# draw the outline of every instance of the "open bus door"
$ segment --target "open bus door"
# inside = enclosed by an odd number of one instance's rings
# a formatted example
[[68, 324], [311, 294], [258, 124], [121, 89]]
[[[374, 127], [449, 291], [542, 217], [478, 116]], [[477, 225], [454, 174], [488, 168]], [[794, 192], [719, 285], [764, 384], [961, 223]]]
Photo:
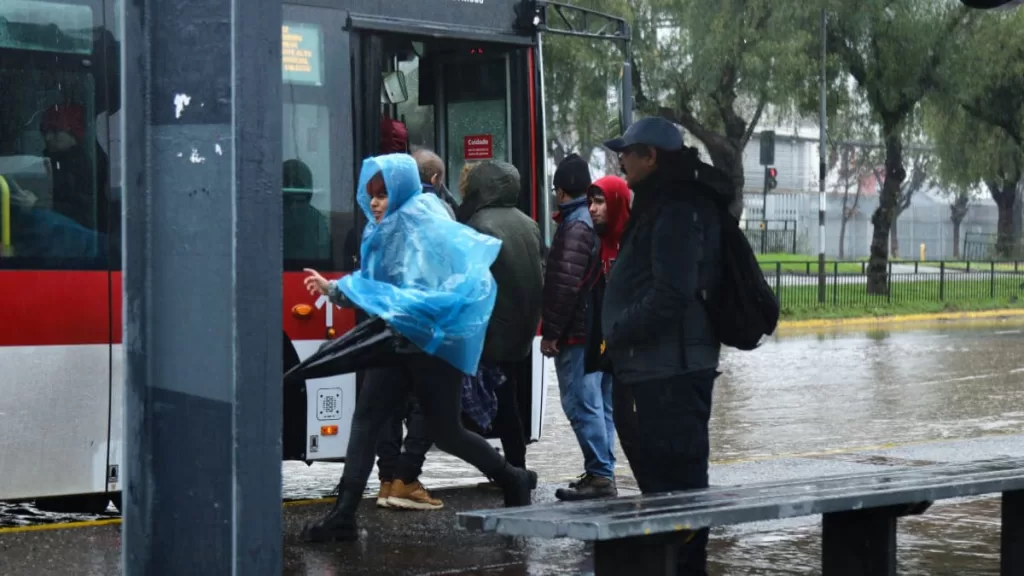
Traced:
[[[472, 26], [449, 25], [444, 29], [405, 20], [349, 13], [345, 30], [352, 60], [350, 92], [335, 97], [339, 102], [351, 98], [352, 154], [343, 160], [357, 177], [360, 159], [381, 153], [381, 118], [401, 121], [407, 134], [409, 151], [422, 147], [435, 151], [445, 162], [447, 187], [459, 199], [458, 184], [463, 167], [478, 161], [499, 160], [515, 164], [521, 175], [520, 208], [539, 222], [550, 242], [550, 207], [545, 165], [546, 135], [544, 128], [542, 37], [543, 32], [613, 40], [622, 44], [625, 62], [622, 75], [620, 121], [624, 130], [632, 121], [632, 75], [629, 65], [630, 28], [624, 19], [556, 2], [526, 1], [516, 3], [516, 28], [510, 33], [484, 33]], [[303, 384], [306, 410], [304, 460], [343, 460], [355, 397], [358, 393], [360, 378], [350, 374], [330, 384], [318, 379]], [[546, 412], [550, 362], [540, 354], [538, 337], [531, 356], [520, 365], [518, 402], [529, 442], [540, 439]], [[328, 390], [340, 399], [339, 405], [349, 407], [336, 415], [345, 438], [317, 438], [324, 410], [317, 400], [329, 395]], [[337, 209], [351, 213], [353, 238], [358, 238], [366, 220], [351, 195]], [[355, 245], [345, 248], [354, 268], [359, 266]], [[484, 432], [494, 442], [496, 434]]]
[[[618, 93], [620, 131], [624, 132], [631, 124], [634, 109], [632, 56], [631, 51], [631, 31], [628, 23], [624, 18], [560, 2], [544, 0], [523, 0], [517, 10], [517, 28], [536, 34], [536, 54], [541, 98], [544, 102], [543, 51], [543, 34], [551, 34], [616, 42], [622, 50], [623, 62]], [[550, 217], [545, 217], [541, 222], [545, 243], [550, 244], [552, 234]], [[540, 106], [541, 142], [547, 143], [545, 108]], [[543, 213], [550, 215], [552, 211], [550, 194], [543, 194]], [[550, 189], [545, 169], [543, 190]]]

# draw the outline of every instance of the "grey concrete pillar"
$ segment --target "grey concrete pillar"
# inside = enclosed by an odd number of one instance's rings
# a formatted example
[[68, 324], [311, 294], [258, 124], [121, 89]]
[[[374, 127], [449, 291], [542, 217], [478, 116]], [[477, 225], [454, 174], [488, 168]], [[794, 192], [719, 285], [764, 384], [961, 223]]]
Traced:
[[125, 575], [275, 575], [281, 572], [281, 212], [281, 4], [279, 0], [122, 0], [122, 59], [124, 215], [125, 487], [123, 495], [123, 567]]

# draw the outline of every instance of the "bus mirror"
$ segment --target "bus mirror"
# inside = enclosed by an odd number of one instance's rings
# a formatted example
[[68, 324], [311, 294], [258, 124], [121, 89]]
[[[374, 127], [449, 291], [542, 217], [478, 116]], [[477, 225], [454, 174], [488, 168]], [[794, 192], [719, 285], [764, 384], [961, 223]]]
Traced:
[[388, 104], [399, 104], [407, 101], [409, 97], [408, 92], [405, 74], [401, 71], [393, 71], [395, 72], [386, 73], [383, 78], [383, 86], [382, 95]]

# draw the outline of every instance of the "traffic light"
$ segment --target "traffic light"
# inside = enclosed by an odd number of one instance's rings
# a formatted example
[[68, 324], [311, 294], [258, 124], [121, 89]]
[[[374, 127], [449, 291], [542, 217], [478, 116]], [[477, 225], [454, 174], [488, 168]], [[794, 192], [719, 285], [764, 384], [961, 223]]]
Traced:
[[772, 167], [766, 169], [766, 177], [767, 189], [773, 189], [777, 188], [778, 184], [777, 179], [778, 172], [776, 168]]

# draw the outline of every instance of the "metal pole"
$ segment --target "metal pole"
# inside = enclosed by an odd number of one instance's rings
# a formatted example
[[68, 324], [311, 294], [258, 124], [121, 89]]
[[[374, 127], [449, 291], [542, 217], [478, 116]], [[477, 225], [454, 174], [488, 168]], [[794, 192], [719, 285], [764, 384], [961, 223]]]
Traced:
[[281, 268], [281, 0], [122, 0], [122, 140], [124, 195], [125, 488], [123, 493], [122, 572], [130, 576], [200, 574], [275, 576], [281, 572]]
[[827, 201], [826, 196], [826, 178], [827, 174], [826, 153], [826, 128], [827, 118], [826, 114], [827, 82], [827, 54], [826, 50], [827, 36], [827, 10], [822, 7], [821, 16], [821, 71], [820, 104], [819, 185], [819, 225], [818, 302], [824, 305], [826, 298], [826, 286], [825, 253], [826, 247], [825, 226]]
[[762, 223], [761, 246], [761, 254], [767, 254], [767, 245], [766, 241], [768, 233], [767, 222], [767, 205], [769, 168], [768, 166], [764, 166], [762, 208]]
[[535, 72], [539, 77], [539, 85], [540, 105], [538, 110], [541, 144], [544, 152], [539, 161], [541, 168], [541, 182], [542, 188], [541, 192], [542, 220], [541, 225], [545, 246], [550, 246], [552, 239], [551, 225], [552, 221], [552, 208], [551, 204], [552, 196], [548, 174], [548, 158], [549, 146], [546, 127], [546, 101], [543, 59], [543, 33], [536, 33], [536, 42], [537, 66]]

